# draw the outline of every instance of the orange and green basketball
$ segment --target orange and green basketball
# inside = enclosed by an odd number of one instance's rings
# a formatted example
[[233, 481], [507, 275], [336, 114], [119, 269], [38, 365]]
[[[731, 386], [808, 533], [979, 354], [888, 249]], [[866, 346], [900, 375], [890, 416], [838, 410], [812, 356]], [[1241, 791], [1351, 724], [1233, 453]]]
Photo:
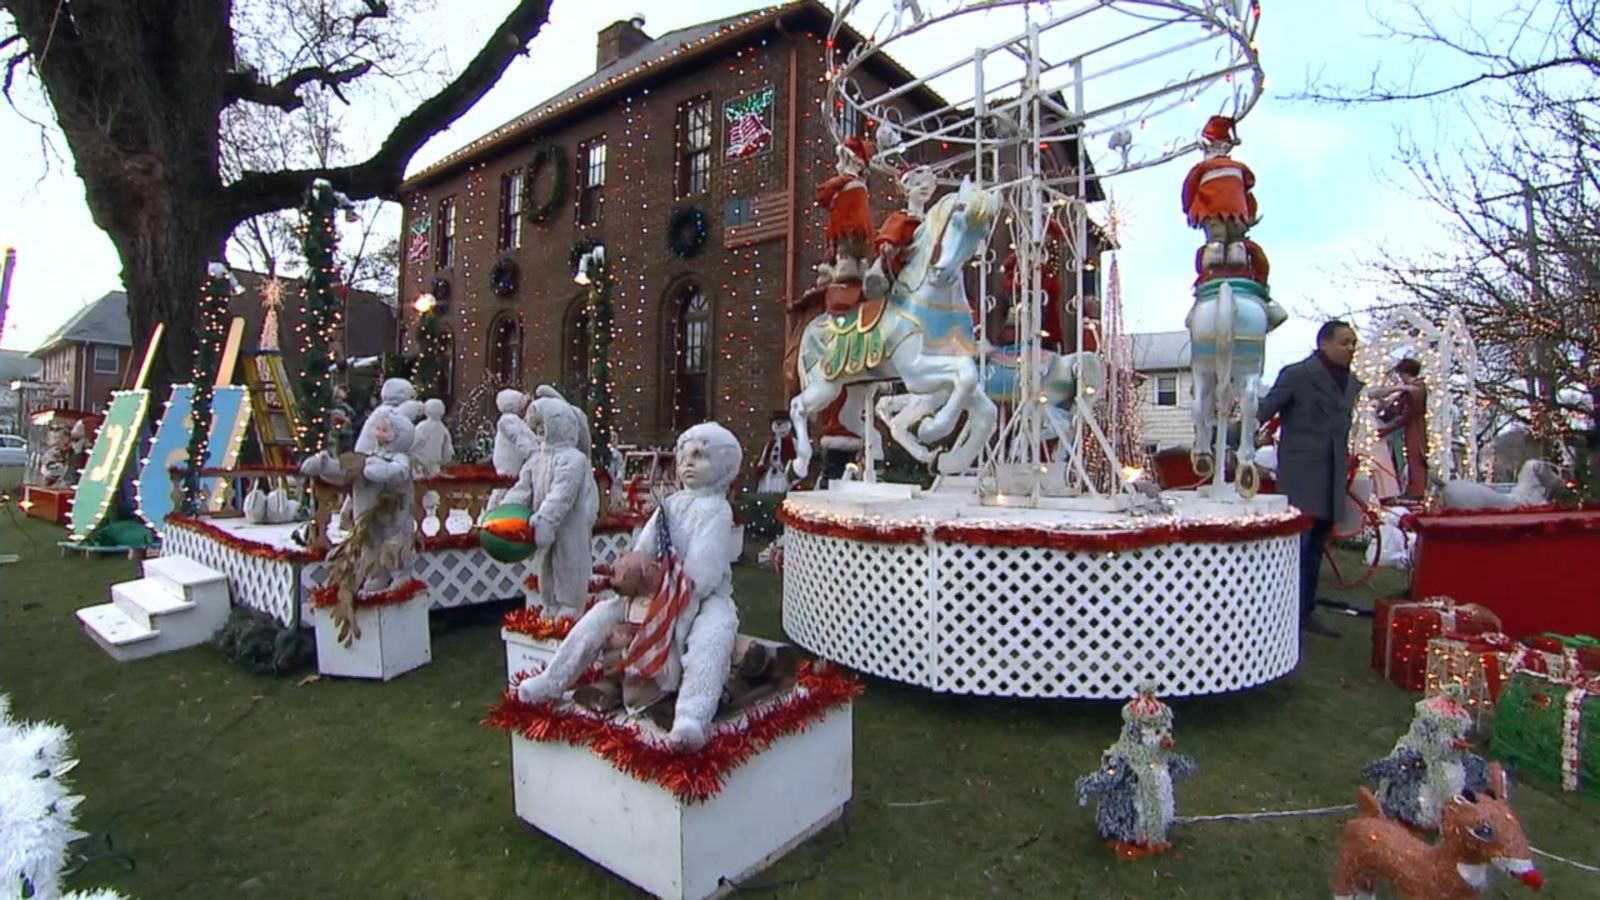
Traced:
[[534, 532], [528, 521], [532, 513], [528, 507], [520, 504], [503, 504], [488, 512], [480, 529], [480, 544], [491, 557], [501, 562], [512, 563], [523, 561], [533, 555], [537, 549]]

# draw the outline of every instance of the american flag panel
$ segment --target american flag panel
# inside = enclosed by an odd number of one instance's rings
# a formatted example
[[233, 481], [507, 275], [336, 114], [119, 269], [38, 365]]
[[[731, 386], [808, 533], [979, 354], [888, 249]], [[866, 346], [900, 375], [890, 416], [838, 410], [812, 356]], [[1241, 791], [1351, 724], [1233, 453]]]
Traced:
[[786, 190], [755, 196], [750, 200], [747, 217], [743, 223], [727, 225], [724, 230], [724, 244], [727, 250], [781, 238], [787, 236], [791, 211], [790, 199]]

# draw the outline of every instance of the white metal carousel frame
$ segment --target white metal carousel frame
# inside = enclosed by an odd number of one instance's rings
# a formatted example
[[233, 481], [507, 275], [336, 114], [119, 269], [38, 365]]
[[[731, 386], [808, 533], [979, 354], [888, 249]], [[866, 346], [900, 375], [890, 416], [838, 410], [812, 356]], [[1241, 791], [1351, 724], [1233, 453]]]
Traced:
[[[942, 185], [956, 186], [965, 178], [1004, 197], [1022, 302], [1013, 306], [1020, 349], [1014, 410], [980, 459], [979, 495], [990, 503], [1037, 505], [1044, 494], [1100, 495], [1084, 464], [1084, 440], [1096, 440], [1106, 459], [1120, 465], [1119, 451], [1095, 421], [1093, 387], [1074, 376], [1070, 435], [1060, 435], [1067, 467], [1058, 483], [1042, 454], [1047, 398], [1043, 384], [1042, 272], [1052, 221], [1065, 230], [1071, 250], [1076, 334], [1083, 335], [1088, 225], [1089, 141], [1107, 136], [1121, 163], [1092, 177], [1101, 180], [1167, 162], [1199, 147], [1192, 131], [1192, 109], [1204, 94], [1224, 84], [1226, 97], [1215, 104], [1241, 120], [1257, 102], [1265, 85], [1255, 39], [1260, 13], [1259, 0], [1088, 0], [1079, 3], [999, 0], [892, 0], [863, 41], [842, 52], [840, 37], [850, 18], [863, 19], [872, 0], [839, 0], [826, 45], [829, 82], [823, 108], [851, 107], [857, 120], [879, 123], [877, 169], [893, 174], [893, 163], [922, 147], [939, 149], [921, 156]], [[1024, 29], [892, 89], [867, 95], [853, 76], [867, 60], [959, 20], [1020, 8]], [[971, 91], [937, 109], [906, 117], [892, 103], [920, 88], [965, 82]], [[1181, 109], [1186, 126], [1177, 136], [1143, 146], [1133, 138], [1154, 119]], [[979, 342], [995, 302], [986, 291], [993, 253], [980, 255]], [[1190, 66], [1181, 77], [1142, 83], [1136, 77], [1177, 61]], [[1118, 78], [1130, 84], [1091, 101], [1090, 84], [1108, 85]], [[991, 61], [1022, 67], [1019, 74], [991, 76]], [[1066, 166], [1052, 166], [1048, 158], [1058, 148], [1072, 158]], [[838, 140], [843, 117], [825, 116]], [[979, 353], [979, 369], [987, 379], [987, 354]], [[1092, 34], [1080, 47], [1073, 41]]]
[[[1126, 697], [1148, 676], [1168, 695], [1199, 695], [1252, 687], [1287, 674], [1299, 659], [1296, 607], [1299, 516], [1282, 497], [1215, 499], [1188, 492], [1149, 499], [1122, 482], [1106, 497], [1086, 470], [1082, 451], [1091, 439], [1113, 464], [1122, 458], [1092, 414], [1092, 387], [1074, 372], [1071, 389], [1050, 385], [1072, 420], [1065, 467], [1052, 469], [1041, 456], [1047, 402], [1043, 267], [1049, 242], [1066, 234], [1076, 329], [1082, 349], [1089, 189], [1093, 181], [1160, 164], [1197, 149], [1197, 125], [1213, 112], [1243, 118], [1265, 85], [1254, 43], [1259, 5], [1253, 0], [1079, 0], [1075, 3], [1014, 0], [840, 0], [828, 38], [829, 85], [823, 111], [854, 110], [853, 116], [826, 116], [840, 142], [845, 117], [876, 127], [876, 169], [892, 175], [900, 162], [926, 164], [946, 188], [963, 184], [1000, 195], [1008, 214], [1016, 276], [1017, 384], [1009, 420], [990, 437], [975, 478], [951, 478], [927, 492], [903, 485], [846, 485], [790, 495], [785, 504], [783, 628], [799, 645], [864, 671], [941, 691], [985, 695], [1078, 698]], [[978, 31], [963, 19], [1008, 10], [1007, 36], [897, 88], [867, 95], [854, 75], [870, 58], [946, 28], [941, 46], [971, 46]], [[894, 102], [923, 86], [952, 99], [933, 111], [901, 116]], [[980, 273], [978, 347], [995, 300], [987, 295], [991, 251], [973, 260]], [[1088, 142], [1103, 138], [1120, 162], [1091, 176]], [[873, 4], [888, 9], [871, 29], [859, 28]], [[1165, 118], [1172, 137], [1157, 140], [1148, 125]]]

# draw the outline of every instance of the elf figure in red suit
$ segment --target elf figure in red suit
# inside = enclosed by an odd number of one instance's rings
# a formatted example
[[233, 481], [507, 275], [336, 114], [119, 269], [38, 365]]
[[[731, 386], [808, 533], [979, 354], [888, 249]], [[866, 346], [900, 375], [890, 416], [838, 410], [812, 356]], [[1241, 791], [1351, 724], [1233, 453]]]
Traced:
[[[1224, 277], [1244, 277], [1265, 284], [1266, 261], [1260, 247], [1247, 239], [1247, 232], [1261, 220], [1254, 194], [1255, 176], [1247, 166], [1231, 157], [1231, 151], [1241, 143], [1236, 132], [1236, 120], [1226, 116], [1212, 116], [1202, 130], [1200, 144], [1206, 157], [1190, 170], [1183, 185], [1181, 201], [1190, 226], [1204, 229], [1206, 240], [1197, 259], [1197, 272], [1201, 281]], [[1268, 326], [1270, 331], [1287, 319], [1287, 314], [1269, 298], [1267, 302]]]
[[875, 151], [873, 142], [850, 136], [837, 147], [836, 175], [823, 182], [817, 189], [816, 204], [827, 209], [829, 213], [825, 236], [834, 254], [833, 266], [819, 266], [819, 283], [860, 281], [870, 257], [870, 247], [874, 232], [870, 210], [866, 178], [867, 167]]
[[926, 215], [926, 208], [935, 191], [937, 182], [931, 169], [920, 165], [902, 167], [898, 183], [906, 199], [906, 207], [889, 214], [872, 242], [876, 258], [864, 277], [863, 290], [867, 299], [879, 299], [887, 296], [890, 288], [902, 268], [916, 232]]

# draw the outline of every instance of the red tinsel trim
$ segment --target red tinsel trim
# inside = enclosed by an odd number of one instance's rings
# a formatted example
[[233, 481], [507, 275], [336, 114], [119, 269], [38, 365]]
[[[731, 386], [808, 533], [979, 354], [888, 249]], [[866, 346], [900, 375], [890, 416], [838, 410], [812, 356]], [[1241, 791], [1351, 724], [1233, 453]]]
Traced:
[[[354, 606], [360, 609], [403, 604], [425, 592], [429, 586], [422, 579], [411, 578], [396, 586], [374, 594], [357, 593]], [[336, 606], [338, 602], [338, 587], [330, 584], [320, 586], [311, 590], [310, 599], [313, 608], [321, 609]]]
[[185, 529], [198, 533], [244, 555], [269, 560], [308, 563], [321, 560], [324, 555], [306, 550], [278, 548], [239, 538], [203, 520], [190, 516], [171, 514], [165, 520], [167, 526]]
[[416, 543], [419, 550], [426, 552], [449, 550], [469, 550], [478, 548], [481, 544], [477, 529], [475, 528], [465, 533], [459, 534], [442, 533], [433, 537], [419, 536]]
[[[1591, 532], [1600, 530], [1600, 505], [1590, 504], [1580, 508], [1548, 505], [1502, 510], [1455, 510], [1405, 515], [1401, 520], [1401, 527], [1419, 534], [1448, 534], [1500, 540], [1513, 537]], [[1543, 516], [1530, 521], [1524, 517]], [[1513, 521], [1493, 521], [1502, 518]], [[1460, 521], [1473, 518], [1478, 521]]]
[[896, 544], [919, 543], [924, 539], [924, 528], [912, 525], [884, 525], [868, 524], [848, 526], [808, 519], [791, 510], [786, 503], [778, 508], [777, 520], [786, 527], [826, 537], [845, 538], [874, 543]]
[[[300, 474], [298, 467], [293, 465], [276, 466], [264, 465], [237, 466], [232, 468], [222, 467], [202, 467], [198, 473], [199, 477], [241, 477], [246, 478], [276, 476], [296, 476]], [[169, 474], [180, 475], [187, 471], [187, 466], [182, 463], [168, 467]]]
[[778, 519], [785, 526], [821, 536], [879, 543], [919, 543], [926, 537], [945, 542], [981, 546], [1030, 546], [1072, 552], [1124, 552], [1171, 543], [1232, 543], [1298, 534], [1310, 527], [1310, 518], [1302, 514], [1244, 524], [1218, 523], [1177, 523], [1157, 525], [1133, 531], [1073, 531], [1043, 528], [1001, 528], [947, 524], [929, 527], [909, 525], [846, 525], [803, 518], [785, 505], [779, 509]]
[[542, 611], [537, 609], [514, 609], [505, 614], [502, 625], [505, 630], [539, 640], [561, 640], [566, 638], [576, 623], [575, 619], [567, 616], [551, 619], [543, 615]]
[[823, 718], [830, 710], [848, 703], [863, 692], [863, 685], [834, 667], [817, 667], [804, 662], [797, 675], [800, 691], [748, 714], [741, 722], [716, 728], [708, 744], [697, 752], [680, 754], [646, 737], [633, 724], [544, 703], [534, 705], [522, 704], [511, 690], [491, 710], [483, 725], [507, 730], [533, 741], [556, 741], [587, 748], [628, 776], [663, 787], [684, 803], [702, 803], [721, 791], [729, 774], [784, 737], [801, 731]]

